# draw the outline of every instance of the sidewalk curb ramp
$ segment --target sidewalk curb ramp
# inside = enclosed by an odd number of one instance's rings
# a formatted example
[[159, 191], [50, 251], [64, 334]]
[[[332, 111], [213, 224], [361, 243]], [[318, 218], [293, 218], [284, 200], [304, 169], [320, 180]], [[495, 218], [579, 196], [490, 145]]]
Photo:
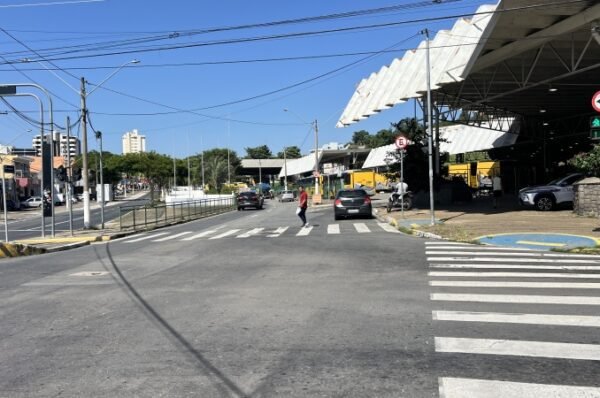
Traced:
[[[408, 235], [429, 239], [444, 240], [449, 240], [441, 236], [429, 232], [425, 232], [417, 229], [413, 226], [401, 228], [398, 227], [401, 227], [396, 219], [390, 216], [384, 215], [380, 215], [379, 209], [374, 209], [373, 212], [375, 216], [379, 221], [387, 223], [393, 226], [399, 230], [399, 231]], [[406, 229], [408, 229], [412, 232], [410, 234], [406, 233]]]

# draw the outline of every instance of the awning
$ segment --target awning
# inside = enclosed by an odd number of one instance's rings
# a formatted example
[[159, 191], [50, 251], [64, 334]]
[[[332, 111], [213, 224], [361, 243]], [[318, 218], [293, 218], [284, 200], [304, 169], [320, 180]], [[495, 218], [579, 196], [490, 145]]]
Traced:
[[[303, 174], [315, 170], [315, 156], [314, 151], [313, 153], [300, 158], [287, 160], [286, 166], [281, 168], [279, 175], [279, 179], [285, 177], [285, 172], [287, 167], [287, 176], [291, 176]], [[318, 156], [318, 160], [320, 164], [323, 155], [323, 151], [319, 149]]]
[[462, 125], [455, 125], [442, 128], [440, 128], [440, 138], [442, 138], [447, 142], [440, 142], [440, 153], [458, 154], [479, 151], [513, 145], [516, 141], [518, 137], [517, 133], [493, 130], [487, 128]]
[[387, 165], [396, 161], [393, 155], [390, 155], [390, 153], [396, 152], [397, 148], [396, 148], [395, 144], [391, 144], [381, 147], [373, 148], [369, 154], [362, 167], [365, 169], [388, 166]]

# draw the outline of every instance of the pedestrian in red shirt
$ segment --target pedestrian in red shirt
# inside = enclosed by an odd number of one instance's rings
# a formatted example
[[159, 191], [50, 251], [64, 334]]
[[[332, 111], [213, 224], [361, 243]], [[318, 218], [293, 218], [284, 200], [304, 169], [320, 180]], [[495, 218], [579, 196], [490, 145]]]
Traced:
[[305, 215], [307, 207], [308, 207], [308, 195], [305, 190], [304, 187], [300, 186], [299, 188], [300, 194], [299, 199], [299, 203], [297, 213], [298, 215], [302, 221], [302, 227], [308, 227], [309, 225], [306, 219], [306, 215]]

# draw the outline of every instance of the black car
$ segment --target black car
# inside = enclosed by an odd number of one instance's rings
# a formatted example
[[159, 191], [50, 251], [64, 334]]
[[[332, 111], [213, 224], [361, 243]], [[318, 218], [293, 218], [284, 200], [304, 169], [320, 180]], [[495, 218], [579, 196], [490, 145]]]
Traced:
[[348, 190], [342, 190], [337, 193], [334, 205], [334, 216], [335, 220], [339, 220], [341, 217], [362, 216], [370, 218], [372, 217], [372, 210], [371, 199], [365, 190], [361, 189], [350, 189]]
[[237, 199], [237, 207], [238, 211], [244, 209], [248, 207], [252, 207], [258, 209], [262, 209], [263, 207], [264, 199], [262, 195], [256, 192], [252, 191], [244, 192], [238, 194]]

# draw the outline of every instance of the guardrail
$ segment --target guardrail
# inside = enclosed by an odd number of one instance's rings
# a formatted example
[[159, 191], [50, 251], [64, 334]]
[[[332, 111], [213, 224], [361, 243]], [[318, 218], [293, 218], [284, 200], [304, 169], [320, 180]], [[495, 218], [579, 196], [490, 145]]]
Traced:
[[186, 202], [156, 205], [132, 206], [124, 206], [119, 208], [119, 226], [120, 230], [136, 230], [165, 225], [183, 221], [188, 221], [226, 212], [236, 209], [237, 202], [235, 197], [226, 197], [224, 198], [212, 198]]

